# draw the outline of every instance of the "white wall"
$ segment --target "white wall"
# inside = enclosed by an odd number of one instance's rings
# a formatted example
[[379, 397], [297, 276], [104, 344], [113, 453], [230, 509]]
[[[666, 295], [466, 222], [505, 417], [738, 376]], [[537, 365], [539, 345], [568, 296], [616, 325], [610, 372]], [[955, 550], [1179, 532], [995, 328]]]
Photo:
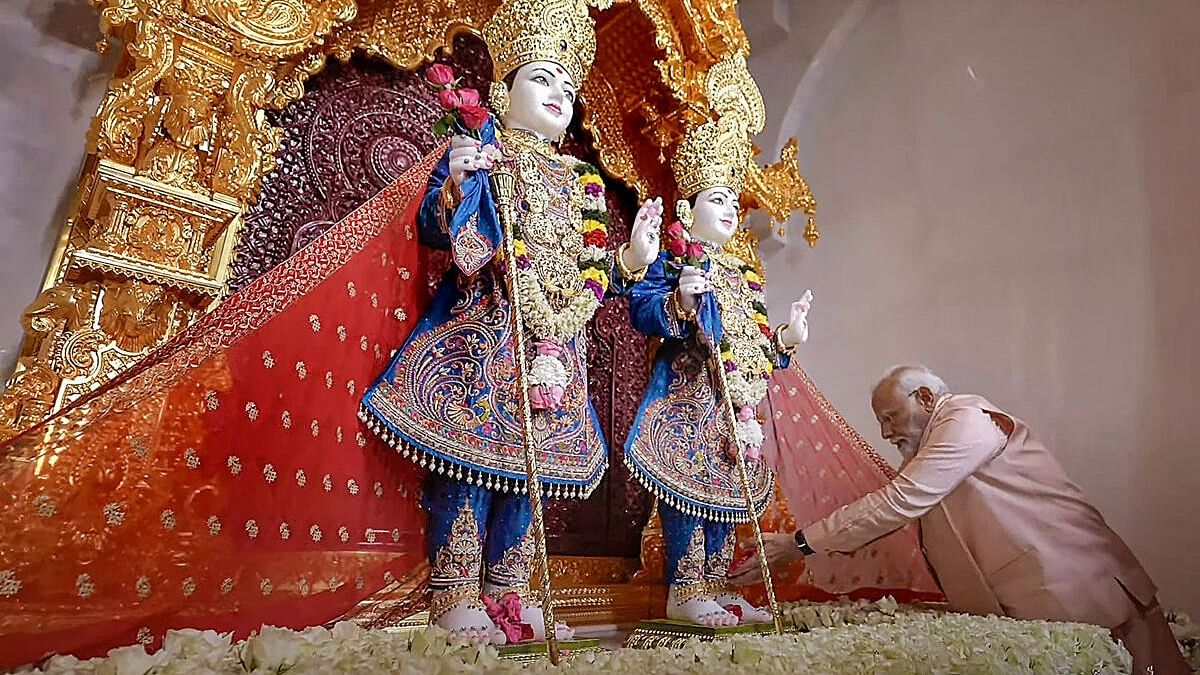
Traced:
[[37, 295], [68, 201], [72, 196], [83, 152], [86, 132], [114, 66], [116, 47], [102, 60], [92, 47], [99, 38], [98, 13], [81, 0], [5, 0], [0, 3], [0, 387], [11, 372], [22, 334], [19, 319], [22, 310]]
[[[771, 308], [778, 316], [804, 287], [815, 291], [811, 341], [802, 350], [804, 366], [849, 420], [884, 452], [868, 403], [868, 390], [886, 366], [906, 360], [927, 363], [959, 390], [981, 393], [1031, 424], [1140, 557], [1160, 587], [1162, 602], [1200, 614], [1200, 429], [1200, 291], [1200, 4], [1190, 0], [859, 0], [841, 3], [842, 21], [828, 22], [828, 2], [811, 2], [821, 18], [816, 29], [804, 21], [807, 2], [790, 2], [790, 35], [750, 57], [774, 124], [760, 140], [770, 155], [790, 135], [799, 138], [802, 166], [816, 193], [824, 239], [810, 252], [792, 223], [792, 244], [767, 258]], [[775, 78], [789, 60], [805, 76], [796, 84]], [[809, 69], [814, 29], [826, 40]], [[762, 10], [752, 2], [741, 10], [748, 24]]]

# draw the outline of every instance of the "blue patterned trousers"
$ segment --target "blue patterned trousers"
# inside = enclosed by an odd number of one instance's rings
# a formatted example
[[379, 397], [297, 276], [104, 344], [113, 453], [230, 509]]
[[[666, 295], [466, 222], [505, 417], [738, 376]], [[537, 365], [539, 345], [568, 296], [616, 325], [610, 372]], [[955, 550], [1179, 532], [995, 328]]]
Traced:
[[472, 584], [478, 587], [481, 580], [500, 587], [523, 587], [528, 584], [534, 557], [534, 542], [530, 533], [531, 513], [528, 495], [503, 493], [443, 476], [433, 474], [428, 480], [424, 495], [424, 505], [429, 514], [428, 547], [432, 570], [431, 587], [436, 591]]
[[666, 553], [666, 572], [668, 585], [682, 588], [703, 583], [722, 582], [726, 580], [733, 558], [735, 539], [735, 525], [686, 514], [660, 501], [658, 507], [663, 528]]

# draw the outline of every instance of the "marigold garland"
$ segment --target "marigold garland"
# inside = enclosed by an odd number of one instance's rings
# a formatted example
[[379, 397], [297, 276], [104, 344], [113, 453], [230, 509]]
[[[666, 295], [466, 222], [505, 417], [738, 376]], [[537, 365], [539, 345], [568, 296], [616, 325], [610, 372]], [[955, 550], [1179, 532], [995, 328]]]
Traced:
[[585, 248], [578, 254], [577, 263], [583, 288], [591, 292], [578, 294], [560, 311], [552, 307], [529, 257], [528, 248], [522, 239], [519, 224], [514, 224], [514, 251], [516, 258], [517, 278], [521, 292], [521, 310], [526, 326], [537, 339], [564, 344], [580, 335], [602, 302], [609, 285], [609, 257], [606, 249], [608, 217], [604, 196], [604, 183], [597, 169], [590, 164], [579, 162], [573, 169], [578, 178], [574, 187], [578, 201], [582, 205], [579, 225]]

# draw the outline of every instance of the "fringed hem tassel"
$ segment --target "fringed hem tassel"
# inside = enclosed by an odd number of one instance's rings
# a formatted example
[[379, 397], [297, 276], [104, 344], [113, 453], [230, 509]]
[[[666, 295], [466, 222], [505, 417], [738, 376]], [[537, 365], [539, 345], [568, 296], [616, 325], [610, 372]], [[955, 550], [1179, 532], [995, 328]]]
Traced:
[[[364, 404], [359, 405], [358, 418], [382, 440], [394, 450], [423, 468], [468, 483], [505, 493], [528, 494], [527, 479], [500, 476], [452, 462], [434, 455], [408, 442], [383, 422]], [[588, 499], [604, 477], [602, 472], [592, 483], [581, 485], [567, 485], [542, 481], [543, 495], [554, 499]]]
[[[719, 510], [712, 507], [698, 506], [682, 499], [666, 490], [655, 481], [649, 478], [643, 470], [625, 454], [624, 462], [632, 474], [645, 489], [657, 498], [683, 513], [713, 521], [738, 524], [750, 523], [750, 518], [745, 508], [734, 511]], [[767, 494], [769, 496], [756, 506], [755, 520], [762, 517], [770, 500], [770, 495], [774, 495], [774, 474], [769, 474]]]

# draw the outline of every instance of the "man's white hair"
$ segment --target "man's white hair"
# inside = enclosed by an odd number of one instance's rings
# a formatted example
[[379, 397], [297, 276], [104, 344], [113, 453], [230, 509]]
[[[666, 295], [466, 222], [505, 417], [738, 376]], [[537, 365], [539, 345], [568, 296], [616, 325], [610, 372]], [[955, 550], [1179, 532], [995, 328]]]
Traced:
[[893, 386], [907, 395], [922, 387], [927, 387], [935, 396], [939, 396], [950, 393], [948, 386], [942, 379], [926, 366], [917, 364], [901, 364], [889, 368], [873, 389], [873, 393], [889, 385]]

